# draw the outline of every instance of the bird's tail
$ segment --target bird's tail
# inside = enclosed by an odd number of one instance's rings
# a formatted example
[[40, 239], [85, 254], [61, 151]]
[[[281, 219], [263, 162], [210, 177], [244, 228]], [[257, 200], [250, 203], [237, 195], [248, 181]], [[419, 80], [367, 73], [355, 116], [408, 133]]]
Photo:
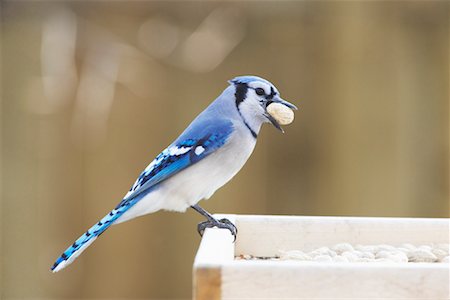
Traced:
[[94, 225], [81, 236], [70, 246], [69, 246], [55, 262], [51, 269], [52, 272], [57, 272], [64, 268], [70, 264], [91, 244], [95, 241], [98, 236], [99, 236], [115, 222], [126, 211], [137, 202], [134, 198], [133, 200], [129, 201], [124, 200], [114, 209], [101, 219], [98, 223]]

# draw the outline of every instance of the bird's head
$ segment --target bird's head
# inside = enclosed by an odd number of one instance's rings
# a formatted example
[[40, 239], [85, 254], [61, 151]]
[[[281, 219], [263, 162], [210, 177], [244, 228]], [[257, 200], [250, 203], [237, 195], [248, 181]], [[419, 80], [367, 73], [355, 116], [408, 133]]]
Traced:
[[262, 123], [271, 122], [278, 130], [283, 131], [278, 121], [267, 112], [267, 107], [272, 103], [279, 103], [291, 109], [297, 110], [296, 106], [282, 99], [276, 87], [268, 81], [262, 78], [255, 76], [239, 76], [229, 81], [229, 83], [235, 87], [235, 103], [239, 112], [249, 127], [258, 132]]

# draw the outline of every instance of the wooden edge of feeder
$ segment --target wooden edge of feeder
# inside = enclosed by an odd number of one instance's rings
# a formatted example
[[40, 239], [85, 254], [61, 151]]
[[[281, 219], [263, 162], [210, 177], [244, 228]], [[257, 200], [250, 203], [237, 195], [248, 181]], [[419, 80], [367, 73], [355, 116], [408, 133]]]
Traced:
[[[233, 242], [233, 238], [228, 229], [207, 228], [202, 239], [194, 262], [193, 277], [193, 299], [198, 300], [217, 300], [221, 299], [222, 293], [221, 289], [222, 285], [222, 273], [221, 266], [226, 262], [234, 260], [235, 245]], [[227, 217], [231, 222], [235, 223], [235, 219], [233, 215], [227, 215]]]
[[194, 272], [194, 300], [204, 300], [208, 299], [213, 300], [217, 300], [221, 299], [221, 267], [211, 267], [207, 268], [199, 267]]

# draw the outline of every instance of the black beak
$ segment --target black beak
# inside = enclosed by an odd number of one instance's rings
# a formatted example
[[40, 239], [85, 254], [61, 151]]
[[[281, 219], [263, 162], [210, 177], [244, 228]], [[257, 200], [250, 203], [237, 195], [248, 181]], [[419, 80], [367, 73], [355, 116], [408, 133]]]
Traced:
[[280, 103], [288, 107], [293, 110], [298, 110], [298, 108], [293, 104], [285, 100], [278, 97], [277, 97], [273, 99], [272, 102], [279, 103]]
[[268, 113], [266, 113], [265, 116], [272, 124], [272, 125], [283, 133], [284, 133], [284, 131], [281, 127], [279, 123]]
[[[278, 97], [276, 97], [269, 101], [268, 102], [267, 106], [271, 104], [272, 103], [279, 103], [284, 105], [293, 110], [298, 110], [298, 108], [293, 104], [289, 102]], [[265, 116], [272, 124], [272, 125], [283, 133], [284, 133], [284, 131], [278, 122], [266, 111]]]

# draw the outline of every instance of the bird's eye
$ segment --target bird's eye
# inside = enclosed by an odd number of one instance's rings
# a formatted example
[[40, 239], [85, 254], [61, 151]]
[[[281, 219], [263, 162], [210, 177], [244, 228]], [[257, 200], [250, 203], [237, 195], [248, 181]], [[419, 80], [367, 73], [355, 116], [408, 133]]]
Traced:
[[265, 95], [265, 93], [264, 89], [260, 88], [256, 88], [255, 90], [256, 94], [260, 96]]

